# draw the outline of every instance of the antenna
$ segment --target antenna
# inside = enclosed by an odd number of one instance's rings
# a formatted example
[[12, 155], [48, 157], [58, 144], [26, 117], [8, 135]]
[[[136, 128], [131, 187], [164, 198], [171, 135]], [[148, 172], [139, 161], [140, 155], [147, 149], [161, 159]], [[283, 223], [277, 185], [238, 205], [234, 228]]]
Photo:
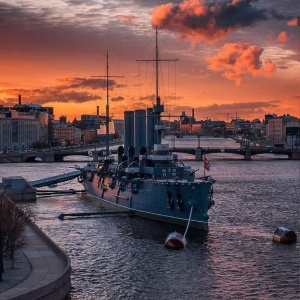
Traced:
[[106, 75], [104, 76], [92, 76], [92, 78], [106, 78], [106, 89], [107, 93], [106, 102], [106, 156], [110, 155], [109, 154], [109, 85], [108, 78], [121, 78], [125, 77], [123, 76], [108, 75], [109, 68], [108, 59], [108, 52], [107, 50], [106, 59]]
[[228, 122], [228, 116], [232, 114], [233, 113], [226, 113], [227, 117], [227, 124]]

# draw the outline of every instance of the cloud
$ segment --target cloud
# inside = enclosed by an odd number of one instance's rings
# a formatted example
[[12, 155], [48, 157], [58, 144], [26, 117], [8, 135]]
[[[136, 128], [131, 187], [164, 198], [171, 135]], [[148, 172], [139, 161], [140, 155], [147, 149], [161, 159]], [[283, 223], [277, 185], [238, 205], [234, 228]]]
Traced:
[[300, 26], [300, 17], [296, 17], [298, 18], [295, 18], [291, 20], [290, 19], [287, 23], [288, 26]]
[[233, 112], [230, 114], [230, 118], [234, 118], [236, 113], [240, 118], [247, 119], [252, 119], [254, 115], [260, 115], [262, 119], [266, 113], [267, 115], [271, 111], [276, 111], [281, 106], [281, 102], [276, 100], [269, 100], [271, 101], [251, 102], [238, 102], [219, 104], [214, 103], [214, 104], [203, 107], [199, 107], [181, 106], [176, 107], [176, 111], [184, 111], [188, 114], [192, 112], [192, 108], [194, 110], [197, 120], [202, 120], [207, 118], [203, 116], [207, 116], [214, 120], [223, 120], [227, 119], [228, 112]]
[[125, 97], [119, 96], [117, 97], [115, 97], [111, 98], [112, 103], [113, 102], [118, 102], [126, 100], [123, 98]]
[[276, 42], [282, 43], [286, 43], [289, 39], [287, 33], [284, 31], [283, 31], [278, 34], [280, 35], [278, 35], [276, 40], [278, 41]]
[[119, 17], [121, 18], [120, 19], [125, 22], [131, 23], [136, 19], [138, 18], [134, 16], [124, 15]]
[[209, 56], [205, 58], [209, 63], [208, 69], [218, 72], [223, 72], [223, 76], [228, 79], [235, 81], [238, 86], [241, 82], [242, 78], [247, 74], [251, 74], [253, 76], [261, 76], [270, 77], [276, 71], [276, 67], [274, 63], [270, 60], [266, 59], [263, 66], [260, 59], [263, 49], [256, 46], [245, 43], [228, 43], [223, 46], [218, 54], [214, 56]]
[[195, 43], [198, 43], [202, 41], [213, 42], [225, 37], [232, 32], [239, 28], [250, 26], [253, 26], [256, 22], [269, 19], [270, 17], [265, 9], [261, 9], [255, 8], [252, 4], [253, 0], [232, 0], [209, 2], [202, 0], [186, 0], [179, 4], [170, 3], [156, 7], [152, 12], [152, 17], [151, 22], [152, 26], [157, 26], [161, 29], [165, 29], [179, 34], [180, 38], [187, 40], [191, 40]]
[[[0, 104], [1, 102], [5, 105], [14, 105], [17, 101], [18, 95], [22, 95], [23, 102], [24, 104], [29, 103], [43, 104], [56, 102], [57, 103], [61, 102], [62, 103], [82, 103], [87, 102], [93, 100], [97, 100], [101, 99], [97, 92], [99, 89], [106, 89], [106, 83], [105, 79], [99, 78], [96, 79], [92, 78], [82, 78], [76, 77], [74, 78], [63, 78], [56, 81], [60, 83], [58, 86], [47, 87], [38, 89], [0, 89], [0, 94], [8, 95], [6, 96], [8, 97], [0, 99]], [[109, 80], [109, 86], [112, 91], [117, 85], [114, 80]], [[114, 101], [121, 101], [121, 97], [116, 97]]]
[[[4, 97], [0, 98], [0, 104], [7, 106], [12, 106], [18, 102], [18, 95], [22, 95], [22, 103], [25, 104], [33, 103], [42, 105], [50, 103], [84, 103], [89, 101], [102, 100], [102, 98], [99, 94], [99, 89], [106, 90], [106, 82], [105, 78], [91, 78], [71, 77], [69, 78], [61, 78], [56, 81], [60, 84], [56, 86], [47, 87], [36, 89], [0, 89], [0, 95], [7, 95]], [[113, 80], [109, 80], [109, 86], [110, 90], [121, 87]], [[121, 102], [125, 98], [121, 96], [117, 96], [111, 99], [112, 102]]]

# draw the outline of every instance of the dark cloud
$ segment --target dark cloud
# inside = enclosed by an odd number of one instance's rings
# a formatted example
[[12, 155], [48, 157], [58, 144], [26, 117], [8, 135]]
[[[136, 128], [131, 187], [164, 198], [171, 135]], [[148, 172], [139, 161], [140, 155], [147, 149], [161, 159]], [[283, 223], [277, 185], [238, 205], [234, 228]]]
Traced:
[[113, 102], [120, 102], [125, 100], [124, 97], [120, 96], [116, 97], [112, 97], [111, 100]]
[[155, 94], [151, 94], [151, 95], [144, 96], [139, 98], [140, 101], [149, 101], [153, 102], [157, 99], [156, 98]]
[[[60, 79], [58, 80], [61, 84], [57, 86], [48, 87], [37, 89], [1, 89], [0, 92], [1, 93], [8, 95], [5, 99], [3, 97], [0, 101], [6, 105], [14, 105], [17, 101], [18, 95], [22, 95], [23, 103], [30, 103], [43, 104], [52, 102], [71, 103], [82, 103], [87, 102], [93, 100], [98, 100], [102, 98], [96, 93], [99, 88], [105, 89], [104, 80], [103, 78], [102, 86], [96, 86], [94, 79], [78, 78], [66, 78], [64, 79]], [[115, 85], [115, 82], [111, 80], [109, 84], [112, 90]]]
[[258, 8], [252, 4], [257, 1], [254, 0], [237, 0], [215, 1], [200, 1], [184, 1], [179, 4], [170, 3], [158, 6], [153, 10], [151, 24], [157, 26], [161, 29], [165, 29], [179, 34], [181, 38], [191, 40], [196, 43], [203, 41], [210, 42], [214, 42], [226, 36], [239, 28], [254, 26], [258, 22], [274, 18], [277, 19], [287, 19], [289, 18], [273, 11], [268, 11], [263, 8]]

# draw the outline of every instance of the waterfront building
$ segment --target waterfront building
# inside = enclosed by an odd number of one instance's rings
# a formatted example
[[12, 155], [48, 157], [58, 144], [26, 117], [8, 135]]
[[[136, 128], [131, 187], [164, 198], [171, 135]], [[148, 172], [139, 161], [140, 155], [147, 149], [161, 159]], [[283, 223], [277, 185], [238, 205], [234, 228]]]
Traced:
[[283, 142], [283, 119], [280, 117], [277, 118], [269, 119], [267, 125], [266, 130], [267, 128], [267, 136], [266, 134], [267, 141], [273, 142], [275, 144], [282, 144]]
[[81, 116], [80, 128], [83, 130], [88, 129], [99, 129], [102, 124], [106, 121], [106, 117], [105, 116], [95, 115], [89, 115], [85, 114]]
[[55, 123], [54, 130], [55, 134], [58, 144], [63, 145], [75, 145], [79, 144], [82, 137], [82, 134], [81, 129], [77, 128], [70, 123], [71, 122], [68, 122], [64, 123]]
[[33, 143], [48, 143], [48, 113], [22, 112], [15, 110], [10, 109], [0, 111], [0, 149], [5, 152], [10, 151], [24, 151], [30, 148]]
[[113, 121], [114, 125], [116, 138], [120, 141], [124, 141], [124, 137], [125, 127], [124, 120], [118, 119], [114, 119]]
[[266, 137], [267, 141], [273, 142], [275, 144], [285, 144], [287, 140], [287, 134], [291, 140], [293, 135], [293, 142], [295, 138], [295, 143], [297, 143], [297, 138], [299, 138], [299, 119], [296, 118], [289, 115], [283, 115], [283, 116], [270, 119], [268, 119], [268, 123], [266, 125]]
[[286, 145], [288, 148], [295, 149], [300, 148], [300, 122], [298, 121], [290, 121], [292, 122], [287, 122], [287, 124], [285, 124], [284, 129]]
[[42, 113], [46, 113], [48, 117], [47, 122], [47, 132], [48, 130], [47, 136], [47, 140], [44, 141], [44, 138], [43, 140], [47, 145], [49, 144], [53, 144], [54, 138], [54, 124], [53, 126], [54, 120], [54, 108], [52, 107], [44, 107], [38, 104], [32, 104], [34, 103], [26, 104], [22, 104], [21, 94], [19, 97], [18, 104], [14, 105], [14, 107], [13, 108], [9, 108], [9, 110], [13, 110], [24, 113], [29, 113], [33, 114], [34, 113], [38, 115]]
[[[101, 143], [105, 143], [106, 137], [106, 119], [101, 121], [98, 129], [96, 130], [97, 134], [97, 140]], [[111, 141], [115, 135], [115, 131], [114, 122], [110, 117], [109, 122], [109, 137]]]

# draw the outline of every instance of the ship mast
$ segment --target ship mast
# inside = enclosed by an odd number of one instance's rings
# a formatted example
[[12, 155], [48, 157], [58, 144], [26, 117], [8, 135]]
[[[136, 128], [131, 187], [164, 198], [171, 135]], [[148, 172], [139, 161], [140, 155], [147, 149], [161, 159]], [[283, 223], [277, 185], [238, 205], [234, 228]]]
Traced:
[[157, 144], [161, 144], [161, 134], [163, 129], [163, 125], [161, 123], [161, 113], [164, 112], [164, 105], [161, 104], [161, 100], [159, 94], [159, 62], [163, 61], [170, 62], [178, 61], [178, 59], [161, 59], [159, 58], [158, 39], [158, 26], [156, 26], [155, 50], [155, 59], [150, 59], [136, 60], [140, 62], [145, 62], [154, 61], [155, 63], [156, 88], [156, 102], [153, 106], [153, 113], [155, 129], [157, 132], [157, 134], [154, 139], [154, 143]]
[[110, 122], [109, 113], [109, 78], [118, 78], [122, 77], [123, 78], [125, 76], [121, 76], [109, 75], [109, 67], [108, 56], [108, 52], [107, 50], [106, 57], [106, 75], [104, 76], [91, 76], [94, 78], [106, 78], [106, 113], [105, 117], [106, 121], [106, 156], [109, 156], [109, 120]]
[[157, 68], [159, 67], [158, 63], [159, 59], [158, 46], [158, 26], [156, 26], [156, 34], [155, 51], [155, 56], [156, 70], [155, 75], [156, 73], [156, 104], [159, 105], [160, 105], [159, 88], [159, 84], [158, 77], [159, 79], [158, 73], [159, 69]]

